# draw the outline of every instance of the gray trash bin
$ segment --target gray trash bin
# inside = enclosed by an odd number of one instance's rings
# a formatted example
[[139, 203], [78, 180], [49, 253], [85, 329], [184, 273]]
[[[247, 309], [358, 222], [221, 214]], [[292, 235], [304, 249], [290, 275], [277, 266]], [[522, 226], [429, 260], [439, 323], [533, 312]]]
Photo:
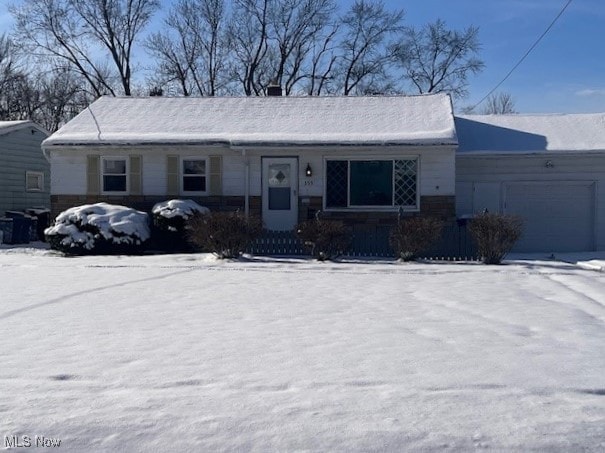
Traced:
[[32, 218], [23, 212], [17, 211], [6, 211], [6, 217], [13, 219], [12, 238], [11, 244], [29, 244], [31, 236], [31, 230], [33, 225]]
[[0, 219], [0, 231], [2, 234], [2, 243], [7, 244], [12, 244], [13, 219], [4, 217]]

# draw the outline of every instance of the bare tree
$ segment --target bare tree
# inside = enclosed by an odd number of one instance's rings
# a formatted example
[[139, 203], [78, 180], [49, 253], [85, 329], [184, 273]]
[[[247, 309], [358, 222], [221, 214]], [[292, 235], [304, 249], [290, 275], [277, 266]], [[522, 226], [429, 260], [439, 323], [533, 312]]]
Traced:
[[[37, 56], [45, 56], [56, 61], [62, 61], [78, 72], [87, 82], [95, 97], [106, 93], [117, 94], [110, 73], [116, 74], [123, 93], [127, 95], [131, 95], [132, 61], [132, 48], [138, 36], [159, 6], [159, 0], [24, 0], [22, 4], [11, 8], [16, 24], [16, 34], [23, 43], [29, 46]], [[111, 71], [105, 62], [95, 60], [95, 55], [103, 55], [106, 61], [112, 61]]]
[[381, 1], [373, 2], [365, 0], [356, 0], [349, 10], [342, 19], [343, 31], [339, 45], [340, 55], [339, 71], [342, 75], [342, 93], [347, 95], [357, 92], [364, 93], [389, 90], [391, 85], [387, 72], [388, 68], [393, 62], [393, 55], [390, 49], [389, 39], [403, 30], [403, 10], [388, 11]]
[[438, 20], [419, 29], [412, 27], [406, 28], [404, 39], [395, 50], [398, 60], [398, 65], [404, 70], [405, 76], [417, 90], [420, 94], [446, 91], [457, 97], [463, 97], [467, 94], [468, 76], [480, 72], [484, 67], [483, 61], [477, 57], [480, 47], [477, 27], [470, 26], [462, 32], [448, 29], [444, 21]]
[[10, 120], [31, 119], [52, 132], [56, 130], [65, 122], [74, 116], [91, 102], [92, 98], [86, 95], [81, 87], [84, 83], [74, 72], [66, 68], [27, 67], [24, 61], [20, 60], [17, 54], [17, 47], [4, 35], [0, 35], [0, 120]]
[[330, 35], [329, 21], [336, 8], [333, 0], [283, 0], [275, 2], [270, 15], [269, 45], [276, 48], [270, 55], [276, 56], [273, 65], [275, 73], [272, 77], [272, 81], [284, 87], [286, 95], [291, 94], [295, 86], [302, 80], [309, 77], [308, 58], [314, 47], [315, 43], [327, 32], [328, 40]]
[[16, 52], [16, 48], [11, 40], [3, 33], [0, 37], [0, 93], [4, 93], [6, 90], [6, 86], [14, 79], [20, 75], [20, 71], [18, 71], [15, 56]]
[[245, 95], [262, 95], [271, 80], [271, 74], [270, 65], [267, 57], [269, 53], [269, 16], [272, 5], [272, 0], [234, 0], [234, 10], [233, 19], [230, 25], [230, 34], [234, 51], [234, 60], [232, 69], [233, 75], [242, 85]]
[[[235, 6], [231, 29], [232, 42], [234, 46], [233, 75], [241, 82], [246, 95], [265, 95], [268, 84], [275, 83], [283, 87], [286, 95], [298, 91], [312, 93], [317, 91], [316, 77], [324, 77], [324, 82], [318, 84], [323, 86], [334, 64], [333, 47], [337, 26], [330, 22], [337, 8], [333, 0], [235, 0]], [[313, 86], [309, 87], [309, 80]]]
[[17, 47], [4, 33], [0, 37], [0, 120], [12, 120], [27, 119], [29, 115], [28, 102], [26, 102], [30, 97], [28, 81], [25, 71], [20, 68], [20, 64], [17, 57]]
[[166, 30], [152, 35], [146, 42], [146, 47], [158, 62], [157, 73], [161, 85], [176, 83], [185, 97], [192, 94], [213, 96], [219, 94], [228, 83], [226, 65], [229, 46], [228, 42], [226, 8], [224, 0], [180, 0], [173, 7], [165, 21]]
[[506, 92], [499, 92], [501, 93], [491, 95], [487, 98], [485, 107], [482, 111], [483, 114], [514, 114], [518, 112], [515, 109], [515, 103], [513, 98], [511, 94]]
[[94, 99], [82, 88], [83, 84], [80, 76], [73, 71], [66, 67], [55, 67], [44, 73], [36, 76], [36, 82], [34, 86], [39, 95], [39, 105], [32, 117], [35, 121], [49, 131], [54, 132], [60, 127], [90, 104]]
[[318, 35], [313, 43], [313, 47], [310, 52], [309, 65], [307, 77], [308, 80], [304, 91], [309, 95], [314, 95], [318, 96], [324, 93], [324, 90], [329, 92], [332, 88], [334, 79], [333, 71], [336, 66], [338, 59], [338, 55], [336, 52], [335, 38], [339, 30], [338, 25], [334, 25], [321, 35]]
[[190, 96], [193, 92], [195, 88], [191, 73], [193, 64], [189, 47], [189, 41], [182, 39], [172, 39], [170, 35], [166, 32], [157, 32], [150, 36], [145, 44], [150, 54], [154, 59], [156, 63], [153, 75], [149, 84], [158, 87], [169, 87], [173, 84], [177, 84], [179, 93], [184, 96]]

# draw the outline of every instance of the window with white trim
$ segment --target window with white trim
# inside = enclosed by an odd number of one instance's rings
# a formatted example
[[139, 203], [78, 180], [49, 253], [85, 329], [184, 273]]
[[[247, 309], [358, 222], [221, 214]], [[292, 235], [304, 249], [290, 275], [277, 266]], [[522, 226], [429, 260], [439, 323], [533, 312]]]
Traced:
[[122, 193], [127, 192], [127, 181], [128, 167], [126, 158], [102, 157], [102, 191], [105, 193]]
[[370, 160], [356, 159], [326, 160], [326, 183], [325, 202], [326, 208], [376, 208], [401, 207], [409, 209], [418, 209], [418, 159], [413, 157], [408, 159], [392, 159]]
[[26, 183], [26, 191], [31, 192], [39, 192], [44, 191], [44, 173], [35, 171], [26, 171], [25, 181]]
[[182, 158], [182, 192], [189, 193], [205, 193], [207, 190], [207, 174], [208, 164], [206, 158]]

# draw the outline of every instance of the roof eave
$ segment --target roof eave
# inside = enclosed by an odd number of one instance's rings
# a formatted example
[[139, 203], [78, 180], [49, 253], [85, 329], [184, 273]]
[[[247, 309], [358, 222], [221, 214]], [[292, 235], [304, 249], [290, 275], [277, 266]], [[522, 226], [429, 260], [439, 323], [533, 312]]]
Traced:
[[605, 148], [602, 149], [598, 148], [596, 149], [553, 149], [531, 150], [470, 150], [468, 151], [460, 150], [456, 153], [458, 157], [478, 157], [501, 156], [529, 156], [552, 155], [576, 155], [580, 154], [595, 155], [601, 156], [605, 154]]
[[0, 128], [0, 136], [26, 128], [33, 128], [44, 134], [48, 138], [51, 134], [51, 133], [33, 121], [28, 120], [21, 123], [12, 125], [4, 128]]
[[50, 149], [60, 147], [87, 147], [91, 146], [102, 147], [127, 146], [165, 146], [169, 145], [190, 146], [222, 146], [228, 148], [261, 147], [297, 148], [320, 147], [353, 147], [376, 146], [384, 147], [399, 146], [444, 146], [453, 147], [458, 146], [457, 141], [443, 140], [400, 140], [370, 141], [242, 141], [236, 140], [232, 141], [216, 140], [166, 141], [139, 141], [133, 140], [131, 141], [51, 141], [53, 142], [44, 141], [41, 146], [45, 149]]

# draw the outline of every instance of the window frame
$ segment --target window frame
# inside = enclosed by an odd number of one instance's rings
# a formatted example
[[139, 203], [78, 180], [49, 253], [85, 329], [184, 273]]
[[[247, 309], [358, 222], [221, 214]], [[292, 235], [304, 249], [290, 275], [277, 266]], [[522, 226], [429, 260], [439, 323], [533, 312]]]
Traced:
[[[33, 171], [27, 170], [25, 173], [25, 192], [44, 192], [44, 183], [45, 185], [44, 176], [44, 172], [38, 171]], [[30, 188], [28, 185], [28, 180], [30, 176], [37, 177], [39, 182], [38, 186], [34, 188]]]
[[[341, 211], [373, 211], [396, 212], [402, 209], [407, 212], [420, 212], [420, 155], [406, 155], [404, 156], [357, 156], [353, 157], [347, 156], [332, 156], [324, 158], [323, 185], [323, 209], [327, 211], [332, 211], [336, 212]], [[350, 161], [388, 161], [392, 162], [392, 174], [391, 178], [392, 190], [392, 205], [351, 205], [351, 168]], [[395, 179], [395, 161], [402, 161], [401, 160], [416, 161], [416, 194], [414, 206], [403, 206], [395, 205], [396, 194]], [[347, 207], [327, 207], [327, 163], [330, 161], [347, 161]]]
[[[129, 182], [129, 176], [130, 166], [129, 157], [125, 156], [101, 156], [100, 161], [100, 169], [99, 173], [100, 177], [100, 182], [101, 194], [108, 195], [122, 195], [129, 194], [130, 185]], [[122, 176], [122, 174], [114, 173], [105, 173], [105, 167], [104, 163], [107, 161], [125, 161], [125, 172], [123, 175], [125, 178], [125, 191], [117, 191], [105, 190], [104, 176]]]
[[[179, 160], [179, 187], [181, 195], [188, 195], [207, 196], [209, 193], [209, 182], [210, 184], [209, 171], [210, 159], [206, 156], [182, 156]], [[195, 175], [190, 175], [186, 176], [184, 172], [184, 161], [204, 161], [205, 165], [204, 166], [205, 171], [203, 176], [204, 178], [205, 191], [186, 191], [184, 188], [184, 181], [186, 177], [191, 177]], [[195, 176], [201, 176], [196, 174]]]

